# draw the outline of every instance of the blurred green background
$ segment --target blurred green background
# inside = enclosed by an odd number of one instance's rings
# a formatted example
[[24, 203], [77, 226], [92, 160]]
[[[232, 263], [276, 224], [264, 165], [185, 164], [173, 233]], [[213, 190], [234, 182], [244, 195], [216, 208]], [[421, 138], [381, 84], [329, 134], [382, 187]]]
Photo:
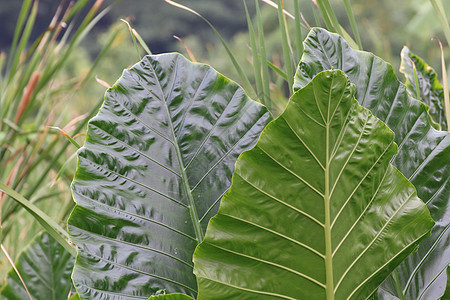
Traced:
[[[94, 27], [81, 46], [76, 57], [67, 72], [69, 77], [82, 72], [104, 45], [107, 36], [113, 26], [121, 26], [123, 30], [116, 40], [112, 50], [96, 71], [97, 76], [111, 84], [119, 77], [123, 69], [133, 64], [139, 60], [126, 26], [120, 19], [127, 19], [145, 40], [153, 53], [177, 51], [187, 55], [183, 45], [172, 37], [176, 35], [183, 39], [199, 61], [210, 63], [218, 70], [233, 78], [237, 78], [226, 54], [212, 30], [197, 16], [168, 4], [163, 0], [129, 0], [115, 1], [109, 0], [103, 2], [103, 7], [112, 5], [110, 12]], [[438, 70], [440, 66], [438, 43], [432, 40], [435, 35], [445, 42], [440, 26], [429, 1], [417, 0], [352, 0], [351, 4], [358, 24], [364, 49], [372, 52], [393, 64], [395, 70], [398, 70], [401, 49], [405, 44], [416, 54], [422, 57]], [[234, 53], [245, 62], [250, 53], [243, 0], [180, 0], [176, 1], [192, 8], [207, 18], [219, 31], [230, 45]], [[2, 30], [0, 37], [0, 50], [7, 52], [11, 42], [15, 24], [22, 1], [0, 1], [0, 23]], [[260, 1], [262, 9], [267, 45], [269, 52], [276, 62], [277, 56], [281, 51], [276, 10]], [[60, 2], [59, 0], [40, 0], [39, 11], [33, 35], [36, 37], [47, 28], [49, 22]], [[300, 0], [300, 9], [306, 20], [312, 26], [325, 26], [323, 22], [317, 23], [314, 16], [314, 5], [312, 0]], [[350, 32], [351, 30], [342, 1], [335, 0], [331, 2], [341, 24]], [[246, 0], [250, 13], [254, 15], [254, 0]], [[286, 10], [292, 11], [294, 1], [284, 0]], [[450, 1], [443, 1], [448, 15], [450, 17]], [[101, 89], [94, 89], [92, 93], [99, 93]], [[288, 19], [289, 24], [293, 27], [293, 21]]]

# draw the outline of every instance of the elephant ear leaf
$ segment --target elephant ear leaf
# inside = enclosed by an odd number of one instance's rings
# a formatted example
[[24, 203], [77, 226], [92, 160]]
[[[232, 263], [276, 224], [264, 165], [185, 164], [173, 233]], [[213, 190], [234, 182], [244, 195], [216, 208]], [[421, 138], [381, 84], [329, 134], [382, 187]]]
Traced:
[[78, 152], [78, 167], [72, 186], [73, 196], [77, 204], [69, 220], [69, 229], [72, 240], [79, 250], [73, 276], [74, 283], [81, 299], [139, 299], [163, 293], [183, 293], [194, 297], [197, 293], [196, 280], [193, 271], [192, 255], [197, 244], [202, 241], [209, 219], [217, 212], [219, 201], [230, 185], [235, 162], [241, 152], [252, 147], [271, 117], [266, 108], [250, 99], [238, 85], [219, 74], [209, 66], [190, 62], [178, 54], [166, 54], [146, 57], [124, 74], [113, 87], [107, 91], [104, 103], [97, 116], [90, 121], [85, 146]]
[[239, 157], [230, 190], [224, 195], [217, 215], [211, 219], [204, 241], [198, 246], [194, 255], [195, 272], [199, 286], [199, 299], [212, 299], [218, 294], [224, 299], [363, 299], [370, 296], [399, 263], [428, 235], [433, 223], [425, 204], [418, 198], [414, 186], [389, 162], [397, 149], [391, 130], [368, 110], [359, 105], [353, 95], [353, 87], [341, 70], [320, 72], [306, 87], [294, 93], [284, 113], [265, 128], [256, 146]]
[[[410, 52], [409, 48], [405, 46], [402, 50], [401, 55], [401, 60], [400, 71], [406, 76], [406, 87], [412, 95], [416, 95], [418, 90], [420, 95], [419, 99], [427, 105], [429, 106], [429, 112], [432, 118], [442, 130], [447, 130], [447, 126], [444, 107], [444, 89], [438, 80], [438, 76], [434, 69], [427, 64], [423, 59]], [[416, 75], [417, 79], [418, 86], [416, 86]]]
[[[63, 247], [46, 232], [42, 232], [36, 236], [29, 246], [25, 248], [18, 258], [16, 263], [16, 267], [26, 285], [29, 292], [34, 300], [54, 300], [67, 299], [72, 289], [72, 284], [71, 275], [75, 260], [70, 253], [66, 251]], [[29, 299], [28, 294], [16, 272], [12, 269], [8, 274], [6, 284], [1, 291], [0, 298], [6, 300], [18, 300]]]
[[304, 53], [295, 76], [294, 89], [302, 88], [318, 73], [324, 70], [338, 69], [343, 70], [355, 87], [355, 97], [361, 105], [371, 110], [373, 114], [384, 122], [394, 133], [394, 141], [399, 145], [398, 154], [394, 155], [391, 162], [416, 188], [418, 195], [427, 205], [432, 217], [436, 222], [430, 237], [419, 246], [418, 250], [398, 268], [398, 280], [400, 288], [384, 285], [392, 294], [409, 299], [437, 299], [444, 293], [446, 278], [445, 270], [450, 262], [450, 163], [450, 134], [434, 128], [426, 105], [410, 96], [405, 87], [397, 78], [392, 66], [371, 53], [353, 50], [340, 36], [315, 27], [309, 34], [304, 43]]

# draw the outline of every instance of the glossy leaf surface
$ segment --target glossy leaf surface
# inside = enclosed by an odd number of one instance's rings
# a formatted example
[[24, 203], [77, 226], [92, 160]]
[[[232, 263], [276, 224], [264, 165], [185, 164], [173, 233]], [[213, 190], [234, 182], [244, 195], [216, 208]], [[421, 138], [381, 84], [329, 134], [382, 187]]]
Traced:
[[412, 95], [416, 95], [416, 90], [414, 66], [416, 70], [417, 78], [419, 84], [418, 88], [420, 93], [420, 100], [429, 106], [430, 111], [429, 111], [432, 118], [439, 126], [443, 130], [447, 129], [444, 107], [444, 91], [442, 86], [438, 80], [438, 76], [434, 69], [430, 66], [421, 58], [415, 55], [405, 46], [402, 50], [401, 55], [401, 60], [400, 71], [406, 76], [406, 86]]
[[[403, 263], [398, 272], [403, 292], [407, 299], [419, 299], [419, 294], [425, 299], [433, 299], [445, 292], [442, 288], [446, 280], [445, 269], [450, 262], [450, 163], [450, 134], [434, 129], [425, 105], [408, 94], [404, 85], [399, 82], [391, 65], [370, 53], [354, 50], [340, 37], [325, 30], [316, 28], [310, 32], [304, 43], [305, 51], [296, 73], [295, 90], [303, 87], [318, 73], [324, 70], [335, 69], [343, 70], [355, 86], [355, 96], [359, 103], [370, 110], [390, 128], [394, 131], [394, 139], [399, 147], [398, 154], [393, 157], [391, 161], [415, 186], [419, 197], [426, 203], [436, 224], [431, 235], [407, 261]], [[395, 295], [395, 289], [391, 286], [387, 288]]]
[[176, 294], [170, 294], [153, 296], [148, 299], [149, 300], [193, 300], [193, 298], [184, 294], [180, 294], [178, 293]]
[[[72, 284], [71, 275], [75, 259], [55, 240], [47, 232], [41, 232], [33, 241], [20, 255], [15, 263], [18, 270], [30, 293], [34, 300], [56, 300], [67, 299], [72, 288]], [[11, 270], [8, 274], [6, 284], [2, 290], [0, 298], [4, 300], [19, 300], [30, 299], [22, 283], [14, 270]]]
[[140, 299], [161, 293], [180, 293], [195, 296], [197, 292], [196, 281], [193, 272], [192, 254], [198, 242], [202, 240], [208, 221], [217, 211], [219, 200], [230, 185], [235, 162], [241, 152], [252, 147], [271, 117], [264, 107], [249, 99], [238, 85], [230, 81], [208, 66], [190, 62], [177, 53], [153, 56], [148, 56], [129, 70], [125, 71], [122, 77], [105, 95], [105, 102], [98, 115], [89, 122], [86, 144], [78, 153], [79, 164], [73, 184], [73, 195], [77, 204], [69, 221], [70, 238], [80, 249], [73, 276], [76, 288], [82, 299]]
[[222, 200], [218, 214], [211, 219], [204, 241], [198, 246], [194, 255], [195, 271], [199, 285], [199, 299], [215, 299], [215, 294], [224, 299], [362, 299], [371, 295], [396, 266], [407, 256], [428, 233], [433, 224], [426, 206], [417, 196], [413, 185], [389, 163], [397, 149], [391, 130], [353, 98], [353, 87], [341, 70], [321, 72], [304, 88], [293, 95], [284, 113], [266, 127], [255, 147], [241, 155], [237, 162], [232, 185]]

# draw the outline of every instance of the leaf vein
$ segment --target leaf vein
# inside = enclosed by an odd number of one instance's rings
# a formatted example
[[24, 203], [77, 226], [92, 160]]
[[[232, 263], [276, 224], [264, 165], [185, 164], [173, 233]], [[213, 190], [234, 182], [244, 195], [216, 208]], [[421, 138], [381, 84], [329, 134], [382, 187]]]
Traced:
[[[335, 222], [339, 217], [343, 210], [346, 206], [355, 192], [360, 187], [362, 183], [367, 177], [380, 160], [384, 155], [388, 149], [390, 149], [391, 146], [393, 142], [392, 140], [391, 142], [386, 148], [381, 155], [380, 155], [361, 180], [353, 190], [352, 192], [346, 200], [345, 202], [339, 211], [336, 215], [331, 225], [332, 228], [335, 223]], [[388, 168], [386, 171], [387, 172]]]
[[319, 195], [324, 198], [324, 194], [319, 191], [318, 189], [313, 186], [308, 182], [300, 176], [282, 164], [274, 158], [258, 145], [256, 145], [255, 148], [257, 147], [258, 148], [263, 152], [272, 160], [286, 170], [297, 178], [314, 191]]
[[312, 252], [322, 258], [325, 258], [325, 255], [323, 254], [311, 247], [292, 238], [280, 233], [276, 231], [263, 226], [247, 220], [239, 218], [239, 217], [221, 213], [221, 215], [226, 216], [228, 217], [242, 222], [253, 226], [259, 228], [263, 230], [271, 233], [296, 244]]
[[322, 227], [324, 227], [324, 224], [319, 221], [315, 218], [307, 213], [287, 203], [268, 193], [262, 189], [258, 187], [242, 176], [236, 172], [235, 175], [240, 177], [246, 182], [254, 188], [260, 192], [271, 198], [281, 204], [303, 215], [316, 223]]
[[167, 195], [148, 186], [140, 182], [123, 175], [117, 172], [107, 168], [99, 164], [98, 164], [91, 160], [81, 156], [79, 156], [80, 161], [81, 160], [85, 160], [95, 166], [104, 170], [105, 171], [120, 177], [124, 179], [139, 185], [168, 199], [184, 207], [188, 207], [186, 205], [179, 201]]
[[[195, 267], [194, 266], [188, 262], [185, 261], [170, 254], [157, 249], [152, 248], [141, 245], [135, 243], [131, 243], [123, 240], [119, 240], [119, 239], [106, 236], [84, 229], [77, 227], [77, 230], [79, 230], [89, 234], [89, 235], [93, 235], [97, 236], [97, 238], [101, 240], [102, 239], [115, 243], [121, 244], [125, 244], [129, 246], [138, 248], [152, 252], [154, 252], [170, 258], [179, 262], [191, 268]], [[86, 254], [96, 256], [101, 259], [105, 261], [111, 261], [107, 259], [96, 255], [91, 252], [89, 252]], [[141, 272], [145, 274], [148, 274], [143, 271], [135, 269], [137, 270], [135, 271], [140, 272]]]
[[318, 285], [323, 288], [325, 288], [325, 284], [324, 284], [317, 280], [305, 274], [299, 272], [295, 270], [279, 264], [269, 261], [262, 259], [249, 255], [234, 251], [214, 244], [208, 243], [206, 243], [214, 247], [233, 254], [244, 257], [249, 259], [258, 261], [264, 264], [266, 264], [282, 269], [299, 276], [304, 278]]
[[189, 235], [183, 232], [178, 230], [158, 221], [150, 219], [146, 217], [123, 210], [106, 204], [102, 202], [97, 201], [94, 199], [88, 197], [78, 192], [73, 192], [80, 196], [89, 201], [95, 203], [95, 205], [99, 205], [99, 204], [108, 208], [112, 210], [126, 214], [149, 222], [154, 223], [186, 237], [196, 242], [196, 238]]
[[[414, 194], [411, 194], [398, 208], [385, 224], [382, 227], [372, 240], [366, 247], [350, 265], [342, 275], [340, 279], [336, 285], [335, 290], [336, 291], [346, 275], [350, 270], [372, 245], [377, 239], [385, 229], [387, 226], [403, 207], [411, 198]], [[349, 299], [352, 296], [350, 295]]]
[[269, 113], [265, 113], [249, 128], [232, 147], [214, 164], [198, 182], [193, 188], [191, 191], [192, 192], [195, 190], [212, 171], [213, 170], [229, 155], [240, 142], [256, 125], [259, 125], [259, 121]]
[[152, 158], [140, 150], [136, 148], [135, 148], [121, 140], [96, 125], [92, 124], [90, 124], [91, 127], [95, 127], [105, 133], [105, 134], [119, 142], [128, 148], [133, 150], [145, 157], [156, 164], [176, 175], [179, 177], [181, 177], [181, 175], [177, 173], [173, 170], [161, 163]]
[[299, 136], [293, 129], [292, 127], [286, 118], [282, 114], [281, 119], [282, 117], [290, 129], [301, 143], [303, 144], [308, 151], [313, 157], [322, 169], [325, 170], [324, 166], [321, 163], [317, 157], [309, 147]]
[[227, 104], [225, 108], [223, 110], [213, 126], [198, 148], [195, 153], [187, 164], [185, 168], [186, 169], [188, 169], [192, 163], [206, 144], [206, 143], [210, 138], [211, 137], [213, 132], [217, 127], [220, 123], [220, 120], [231, 103], [239, 89], [237, 89], [234, 94], [231, 100]]

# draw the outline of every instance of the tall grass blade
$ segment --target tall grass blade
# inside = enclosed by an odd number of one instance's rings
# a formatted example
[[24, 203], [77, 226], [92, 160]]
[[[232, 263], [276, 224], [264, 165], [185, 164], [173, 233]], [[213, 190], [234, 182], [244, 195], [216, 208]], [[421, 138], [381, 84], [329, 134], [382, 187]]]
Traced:
[[318, 11], [319, 9], [317, 5], [312, 1], [311, 0], [311, 5], [314, 17], [315, 22], [315, 26], [318, 27], [323, 27], [320, 18]]
[[79, 40], [83, 38], [83, 34], [84, 36], [86, 34], [86, 30], [91, 31], [88, 28], [93, 26], [93, 22], [95, 25], [95, 19], [99, 17], [101, 15], [106, 13], [105, 10], [107, 11], [109, 10], [111, 6], [109, 6], [102, 12], [100, 12], [96, 17], [96, 14], [100, 8], [104, 0], [96, 0], [94, 4], [91, 7], [91, 8], [84, 18], [81, 24], [76, 32], [72, 43], [73, 43], [77, 44]]
[[133, 28], [132, 31], [142, 48], [143, 48], [148, 55], [152, 55], [152, 53], [150, 49], [144, 40], [137, 31]]
[[316, 0], [317, 6], [322, 17], [325, 22], [326, 26], [330, 31], [338, 33], [341, 36], [349, 43], [352, 48], [360, 49], [360, 47], [341, 25], [340, 25], [334, 12], [328, 0]]
[[128, 27], [130, 33], [131, 39], [132, 37], [133, 44], [137, 53], [139, 60], [143, 59], [142, 58], [140, 54], [140, 53], [136, 39], [136, 38], [133, 32], [133, 29], [129, 23], [129, 22], [124, 19], [121, 19], [121, 21], [125, 23]]
[[286, 73], [275, 65], [269, 61], [268, 62], [267, 61], [268, 65], [268, 66], [282, 78], [286, 81], [288, 81], [288, 77]]
[[[301, 22], [301, 26], [303, 26], [308, 30], [312, 29], [311, 28], [311, 27], [304, 17], [302, 13], [300, 11], [300, 17], [303, 22], [302, 24]], [[260, 0], [263, 2], [275, 8], [276, 9], [278, 9], [278, 5], [274, 2], [270, 0]], [[284, 15], [294, 20], [296, 19], [296, 17], [283, 8], [283, 11]]]
[[184, 41], [179, 37], [175, 35], [172, 36], [181, 43], [184, 47], [187, 52], [189, 57], [192, 62], [197, 62], [197, 60], [195, 56]]
[[76, 249], [69, 244], [66, 240], [68, 237], [68, 233], [51, 218], [36, 206], [29, 201], [24, 197], [6, 185], [2, 182], [0, 182], [0, 189], [8, 195], [15, 200], [29, 212], [45, 229], [50, 235], [73, 256], [76, 257]]
[[58, 131], [74, 146], [78, 149], [82, 148], [81, 147], [71, 136], [62, 129], [58, 127], [55, 126], [49, 127]]
[[31, 3], [32, 5], [33, 0], [24, 0], [19, 14], [18, 20], [15, 27], [15, 30], [11, 47], [10, 54], [8, 60], [8, 65], [7, 69], [11, 69], [11, 66], [15, 57], [19, 56], [16, 52], [17, 42], [18, 44], [19, 38], [21, 33], [27, 16], [30, 9]]
[[346, 30], [340, 25], [339, 24], [342, 33], [342, 37], [346, 40], [353, 49], [358, 49], [359, 47], [358, 45]]
[[105, 57], [107, 53], [110, 49], [114, 41], [119, 33], [121, 29], [117, 27], [113, 32], [98, 55], [95, 60], [91, 65], [89, 71], [82, 81], [80, 83], [77, 87], [81, 87], [85, 85], [88, 81], [92, 79], [92, 76], [94, 72], [101, 60]]
[[215, 27], [204, 17], [200, 14], [194, 10], [171, 0], [166, 0], [164, 1], [173, 6], [177, 7], [192, 13], [199, 17], [209, 25], [221, 42], [233, 64], [234, 67], [241, 78], [243, 87], [247, 93], [251, 98], [256, 99], [257, 95], [248, 78], [233, 54], [225, 41]]
[[286, 21], [282, 10], [283, 6], [282, 0], [278, 0], [278, 14], [280, 33], [282, 40], [282, 45], [284, 62], [284, 66], [288, 81], [289, 89], [291, 95], [293, 92], [294, 75], [293, 64], [290, 49], [290, 44], [288, 38]]
[[68, 20], [72, 18], [72, 17], [86, 6], [89, 1], [90, 0], [78, 0], [80, 1], [76, 1], [70, 8], [65, 18], [63, 19]]
[[446, 68], [444, 52], [443, 47], [441, 42], [438, 38], [434, 38], [438, 41], [440, 47], [441, 53], [442, 74], [443, 87], [444, 91], [444, 99], [445, 113], [448, 126], [448, 132], [450, 132], [450, 99], [448, 81], [447, 73]]
[[271, 96], [270, 91], [270, 79], [268, 63], [267, 55], [266, 50], [264, 32], [263, 25], [260, 8], [258, 0], [255, 0], [256, 15], [257, 31], [258, 29], [259, 50], [261, 58], [262, 79], [264, 99], [264, 103], [270, 112], [271, 111], [273, 114], [273, 105]]
[[[322, 14], [326, 14], [329, 18], [329, 23], [330, 21], [333, 27], [333, 28], [339, 35], [344, 36], [340, 25], [334, 12], [328, 0], [317, 0], [318, 5], [319, 3], [319, 8], [321, 8], [321, 10]], [[322, 9], [324, 10], [322, 13]]]
[[20, 273], [14, 263], [14, 262], [9, 254], [3, 244], [1, 244], [1, 248], [7, 259], [11, 265], [15, 272], [22, 284], [30, 300], [34, 300], [33, 299], [29, 291], [27, 286], [24, 281]]
[[295, 25], [295, 31], [297, 56], [297, 57], [298, 62], [301, 58], [303, 53], [303, 42], [300, 17], [301, 18], [298, 0], [294, 0], [294, 5]]
[[[81, 41], [90, 31], [109, 11], [111, 7], [109, 6], [99, 13], [98, 15], [93, 18], [91, 16], [92, 11], [96, 12], [96, 10], [91, 9], [89, 14], [86, 18], [82, 23], [73, 38], [65, 52], [56, 62], [48, 66], [45, 70], [45, 76], [43, 76], [42, 82], [37, 86], [36, 90], [39, 91], [48, 83], [50, 79], [54, 77], [64, 64], [72, 52], [75, 48]], [[90, 22], [86, 22], [89, 18]]]
[[[51, 145], [47, 147], [46, 152], [42, 154], [44, 158], [46, 153], [51, 159], [48, 162], [48, 166], [42, 173], [42, 175], [30, 189], [26, 196], [28, 198], [32, 196], [45, 180], [46, 176], [54, 167], [59, 160], [61, 156], [65, 153], [66, 149], [70, 144], [69, 140], [63, 144], [61, 149], [55, 154], [51, 152], [55, 150], [53, 150], [58, 143], [58, 139], [55, 139], [51, 144]], [[88, 117], [80, 122], [72, 134], [76, 134], [86, 127], [87, 122], [97, 113], [101, 106], [103, 102], [103, 98], [101, 98], [97, 104], [90, 112]]]
[[258, 98], [260, 98], [262, 103], [266, 105], [266, 103], [264, 95], [262, 78], [261, 69], [260, 59], [258, 55], [258, 49], [255, 32], [253, 27], [253, 23], [248, 11], [248, 8], [245, 0], [244, 1], [244, 5], [247, 21], [249, 33], [252, 56], [255, 80], [257, 89], [256, 88]]
[[358, 49], [361, 50], [363, 50], [362, 44], [359, 33], [358, 27], [356, 23], [356, 20], [354, 16], [352, 8], [350, 2], [350, 0], [344, 0], [345, 7], [347, 14], [348, 18], [350, 22], [353, 33], [354, 36], [358, 45]]
[[67, 167], [72, 161], [76, 156], [77, 153], [75, 151], [63, 164], [59, 171], [58, 172], [55, 178], [51, 184], [50, 187], [53, 187], [56, 183], [63, 175]]
[[449, 22], [447, 19], [445, 11], [443, 5], [442, 0], [430, 0], [436, 14], [441, 24], [441, 27], [447, 40], [448, 45], [450, 45], [450, 27]]
[[33, 93], [39, 79], [40, 73], [36, 70], [31, 77], [26, 87], [15, 117], [14, 124], [19, 124], [20, 119], [23, 113], [27, 107], [31, 97], [32, 92]]
[[[279, 8], [278, 4], [270, 0], [261, 0], [264, 2], [277, 9]], [[284, 14], [292, 19], [296, 19], [295, 18], [293, 15], [283, 8], [282, 11]]]
[[28, 43], [31, 32], [34, 26], [35, 21], [38, 10], [38, 3], [40, 3], [36, 0], [33, 5], [30, 14], [27, 19], [27, 21], [19, 42], [18, 43], [17, 49], [15, 53], [11, 53], [12, 56], [14, 56], [13, 62], [9, 72], [10, 72], [8, 80], [8, 84], [12, 79], [15, 74], [17, 68], [21, 57], [21, 55]]
[[318, 0], [314, 3], [316, 3], [323, 20], [328, 30], [333, 32], [337, 32], [337, 31], [334, 27], [329, 16], [326, 8], [324, 4], [321, 0]]

